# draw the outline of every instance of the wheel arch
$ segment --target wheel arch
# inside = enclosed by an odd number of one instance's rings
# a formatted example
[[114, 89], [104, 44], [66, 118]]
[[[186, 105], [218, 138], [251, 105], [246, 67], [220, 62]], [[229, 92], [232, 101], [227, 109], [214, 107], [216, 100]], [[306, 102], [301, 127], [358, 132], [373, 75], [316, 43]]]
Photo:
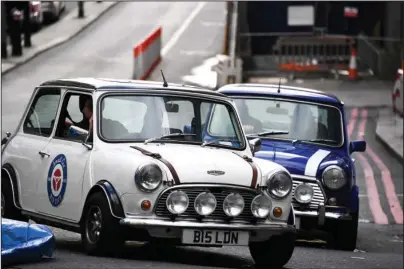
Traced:
[[6, 180], [10, 183], [13, 199], [14, 206], [19, 209], [22, 209], [20, 202], [19, 191], [18, 187], [17, 176], [15, 171], [12, 165], [8, 163], [7, 163], [2, 166], [1, 173], [2, 183], [5, 179]]
[[84, 205], [81, 218], [81, 222], [83, 220], [84, 214], [86, 208], [87, 202], [92, 195], [99, 192], [104, 194], [108, 202], [111, 213], [115, 218], [119, 219], [123, 219], [125, 216], [122, 204], [118, 195], [115, 189], [111, 183], [109, 181], [105, 180], [100, 180], [91, 188], [87, 195]]
[[289, 225], [293, 225], [294, 227], [295, 223], [295, 213], [293, 205], [291, 205], [291, 208], [288, 219], [288, 223]]

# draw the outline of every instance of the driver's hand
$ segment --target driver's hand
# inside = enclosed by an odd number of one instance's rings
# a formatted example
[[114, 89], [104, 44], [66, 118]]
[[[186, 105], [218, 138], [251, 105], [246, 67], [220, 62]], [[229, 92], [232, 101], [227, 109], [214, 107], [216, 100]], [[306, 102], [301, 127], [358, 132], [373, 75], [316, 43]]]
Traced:
[[67, 118], [65, 120], [65, 125], [69, 127], [74, 124], [73, 123], [73, 122]]

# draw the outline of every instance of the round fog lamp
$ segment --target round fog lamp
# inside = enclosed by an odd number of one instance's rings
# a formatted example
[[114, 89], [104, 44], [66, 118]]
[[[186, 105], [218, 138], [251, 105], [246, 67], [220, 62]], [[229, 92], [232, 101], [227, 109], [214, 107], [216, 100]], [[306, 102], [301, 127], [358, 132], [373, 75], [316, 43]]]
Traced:
[[186, 193], [182, 191], [175, 191], [171, 192], [167, 198], [166, 203], [167, 209], [173, 214], [181, 214], [187, 210], [189, 203], [189, 199]]
[[194, 203], [195, 211], [200, 215], [205, 216], [209, 215], [214, 212], [215, 208], [216, 208], [217, 202], [215, 197], [212, 193], [206, 192], [201, 192], [196, 198]]
[[232, 193], [227, 196], [223, 202], [223, 210], [227, 216], [231, 217], [235, 217], [242, 213], [245, 204], [243, 198], [240, 194], [236, 193]]
[[313, 187], [307, 184], [301, 184], [297, 186], [294, 193], [295, 199], [300, 203], [305, 204], [310, 203], [313, 197], [314, 193]]
[[266, 196], [261, 194], [261, 195], [256, 196], [253, 200], [251, 204], [251, 211], [254, 216], [258, 218], [264, 218], [268, 216], [270, 212], [271, 208], [271, 200]]

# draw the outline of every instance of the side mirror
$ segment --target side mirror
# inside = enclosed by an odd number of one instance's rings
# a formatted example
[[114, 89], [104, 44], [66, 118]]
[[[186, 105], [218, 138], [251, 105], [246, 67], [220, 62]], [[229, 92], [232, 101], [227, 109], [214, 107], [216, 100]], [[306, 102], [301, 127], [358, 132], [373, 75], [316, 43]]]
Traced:
[[179, 105], [177, 104], [170, 103], [166, 103], [165, 106], [167, 112], [174, 113], [178, 113], [179, 109]]
[[262, 143], [260, 138], [255, 138], [248, 141], [249, 145], [253, 154], [261, 150], [261, 147]]
[[7, 143], [11, 135], [11, 133], [10, 132], [6, 132], [6, 136], [1, 140], [1, 145], [3, 145]]
[[349, 151], [351, 155], [354, 152], [365, 152], [366, 150], [366, 141], [351, 141], [349, 147]]

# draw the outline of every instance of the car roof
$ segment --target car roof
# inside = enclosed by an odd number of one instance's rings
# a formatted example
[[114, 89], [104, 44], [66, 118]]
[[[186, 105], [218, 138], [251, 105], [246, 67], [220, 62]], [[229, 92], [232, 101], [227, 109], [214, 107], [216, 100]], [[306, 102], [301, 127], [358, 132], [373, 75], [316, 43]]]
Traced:
[[189, 92], [202, 94], [229, 99], [230, 97], [220, 93], [205, 88], [187, 85], [183, 85], [175, 83], [168, 83], [168, 87], [164, 87], [163, 82], [140, 80], [110, 79], [112, 78], [71, 78], [69, 79], [64, 79], [50, 80], [43, 83], [39, 86], [49, 86], [70, 87], [74, 87], [81, 88], [88, 91], [106, 91], [110, 92], [117, 91], [129, 91], [144, 90], [146, 89], [152, 91], [165, 90], [188, 93]]
[[[229, 84], [222, 87], [218, 90], [219, 92], [227, 95], [250, 96], [258, 96], [275, 97], [279, 97], [289, 99], [309, 101], [315, 101], [315, 102], [332, 104], [343, 105], [343, 102], [339, 98], [332, 94], [312, 89], [299, 87], [295, 87], [283, 85], [269, 84], [258, 84], [246, 83], [244, 84]], [[278, 91], [279, 87], [280, 89], [279, 93]]]

